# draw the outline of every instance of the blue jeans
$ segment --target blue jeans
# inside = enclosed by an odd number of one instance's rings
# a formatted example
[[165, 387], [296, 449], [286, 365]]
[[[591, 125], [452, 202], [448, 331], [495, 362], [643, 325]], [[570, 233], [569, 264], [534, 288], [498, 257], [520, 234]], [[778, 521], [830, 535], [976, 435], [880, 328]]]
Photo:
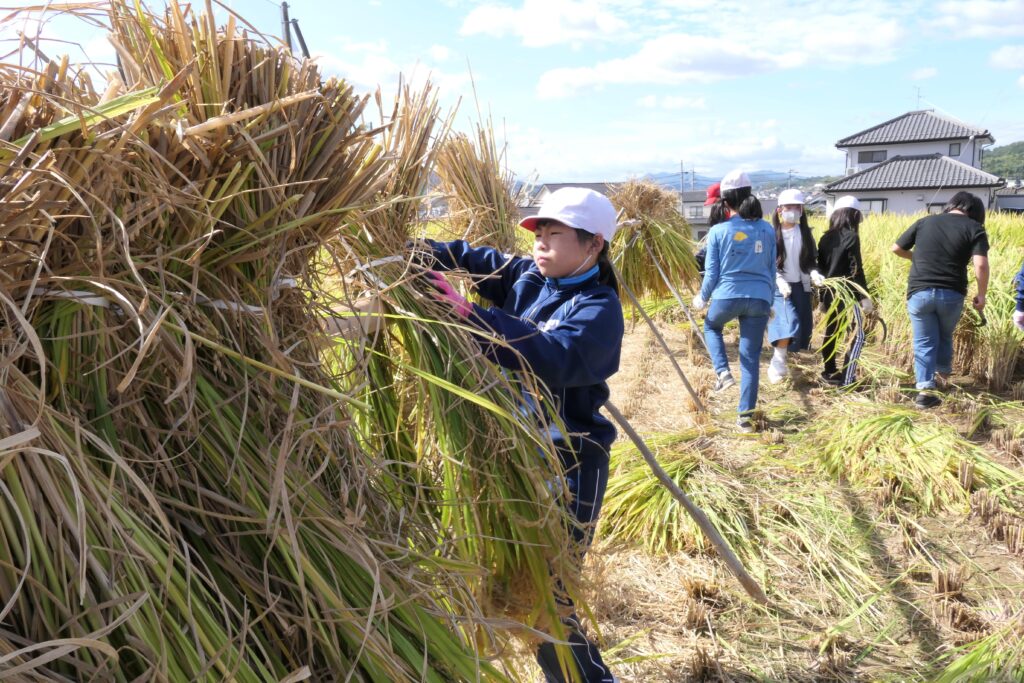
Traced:
[[738, 319], [740, 328], [739, 354], [741, 369], [740, 397], [738, 411], [742, 416], [751, 413], [756, 406], [759, 384], [759, 361], [771, 306], [768, 301], [752, 298], [736, 298], [732, 299], [713, 299], [709, 306], [704, 325], [704, 336], [717, 374], [730, 370], [722, 333], [724, 325], [734, 319]]
[[956, 291], [938, 288], [915, 291], [908, 299], [907, 307], [912, 327], [916, 386], [918, 390], [935, 388], [935, 372], [950, 373], [953, 353], [953, 333], [962, 313], [965, 296]]

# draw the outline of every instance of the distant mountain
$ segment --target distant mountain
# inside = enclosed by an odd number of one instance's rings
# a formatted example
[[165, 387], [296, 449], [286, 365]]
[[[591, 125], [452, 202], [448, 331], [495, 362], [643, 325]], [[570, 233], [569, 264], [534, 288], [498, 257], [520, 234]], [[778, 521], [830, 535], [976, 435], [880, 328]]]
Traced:
[[986, 150], [983, 157], [982, 164], [983, 170], [1004, 178], [1024, 178], [1024, 140]]
[[[826, 177], [809, 177], [769, 170], [748, 171], [748, 173], [754, 188], [758, 190], [768, 188], [785, 187], [791, 182], [793, 186], [812, 186]], [[680, 187], [680, 174], [676, 172], [646, 174], [643, 178], [677, 191]], [[703, 190], [713, 183], [720, 181], [721, 177], [705, 176], [697, 173], [693, 182], [693, 190]], [[691, 179], [688, 171], [685, 177], [685, 190], [691, 190]], [[827, 179], [834, 180], [834, 176]]]

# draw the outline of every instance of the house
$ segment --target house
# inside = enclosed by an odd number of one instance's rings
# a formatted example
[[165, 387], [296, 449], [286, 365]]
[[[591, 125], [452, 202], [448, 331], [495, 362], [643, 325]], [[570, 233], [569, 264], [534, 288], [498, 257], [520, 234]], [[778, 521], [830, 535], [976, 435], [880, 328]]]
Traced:
[[536, 186], [529, 194], [526, 202], [518, 206], [520, 218], [525, 218], [536, 214], [544, 198], [556, 190], [568, 187], [580, 187], [590, 189], [607, 196], [611, 195], [621, 183], [607, 182], [600, 183], [547, 183]]
[[1008, 181], [1006, 187], [996, 191], [995, 202], [995, 210], [1017, 213], [1024, 213], [1024, 187], [1019, 179]]
[[682, 191], [682, 213], [692, 230], [692, 237], [696, 240], [702, 239], [708, 230], [708, 220], [711, 207], [704, 205], [707, 195], [706, 190]]
[[851, 194], [858, 198], [864, 212], [914, 213], [921, 211], [938, 212], [953, 194], [964, 189], [980, 197], [988, 207], [992, 206], [996, 190], [1004, 184], [1001, 178], [980, 169], [984, 147], [994, 144], [995, 140], [989, 131], [928, 110], [910, 112], [839, 140], [835, 146], [846, 153], [846, 176], [825, 186], [826, 212], [830, 214], [837, 196]]
[[[686, 191], [682, 192], [683, 214], [692, 229], [692, 237], [696, 240], [703, 239], [709, 230], [708, 223], [711, 206], [704, 206], [707, 197], [705, 189], [698, 191]], [[770, 219], [771, 214], [775, 212], [777, 205], [777, 197], [758, 196], [766, 219]]]

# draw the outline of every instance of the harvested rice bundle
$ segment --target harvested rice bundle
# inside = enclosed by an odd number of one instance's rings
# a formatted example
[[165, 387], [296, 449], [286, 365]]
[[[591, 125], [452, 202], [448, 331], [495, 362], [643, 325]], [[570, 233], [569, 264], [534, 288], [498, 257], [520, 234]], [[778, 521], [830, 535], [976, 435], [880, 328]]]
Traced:
[[618, 188], [610, 197], [620, 212], [620, 222], [624, 228], [617, 232], [612, 245], [612, 256], [626, 286], [640, 297], [660, 298], [670, 295], [673, 288], [691, 288], [697, 284], [699, 277], [689, 225], [677, 210], [678, 199], [673, 193], [649, 181], [631, 180]]

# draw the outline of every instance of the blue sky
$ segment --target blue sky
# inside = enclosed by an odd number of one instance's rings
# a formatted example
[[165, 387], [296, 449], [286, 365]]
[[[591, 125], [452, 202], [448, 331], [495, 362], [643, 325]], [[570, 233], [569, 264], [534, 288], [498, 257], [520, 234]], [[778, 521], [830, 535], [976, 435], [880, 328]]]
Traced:
[[[801, 175], [840, 174], [844, 166], [834, 141], [915, 108], [931, 108], [991, 131], [1000, 145], [1024, 139], [1024, 0], [981, 0], [949, 2], [851, 0], [843, 4], [797, 0], [758, 3], [696, 0], [359, 0], [352, 2], [295, 0], [289, 4], [311, 50], [326, 72], [346, 77], [360, 88], [393, 91], [400, 73], [417, 83], [429, 74], [450, 107], [461, 101], [456, 127], [468, 130], [477, 117], [474, 95], [507, 142], [508, 165], [520, 176], [552, 182], [620, 180], [645, 173], [678, 171], [681, 160], [702, 175], [720, 176], [731, 168], [795, 170]], [[93, 60], [112, 58], [99, 29], [60, 21], [49, 23], [43, 34], [80, 43]], [[268, 0], [236, 0], [227, 3], [269, 35], [281, 33], [279, 3]]]

